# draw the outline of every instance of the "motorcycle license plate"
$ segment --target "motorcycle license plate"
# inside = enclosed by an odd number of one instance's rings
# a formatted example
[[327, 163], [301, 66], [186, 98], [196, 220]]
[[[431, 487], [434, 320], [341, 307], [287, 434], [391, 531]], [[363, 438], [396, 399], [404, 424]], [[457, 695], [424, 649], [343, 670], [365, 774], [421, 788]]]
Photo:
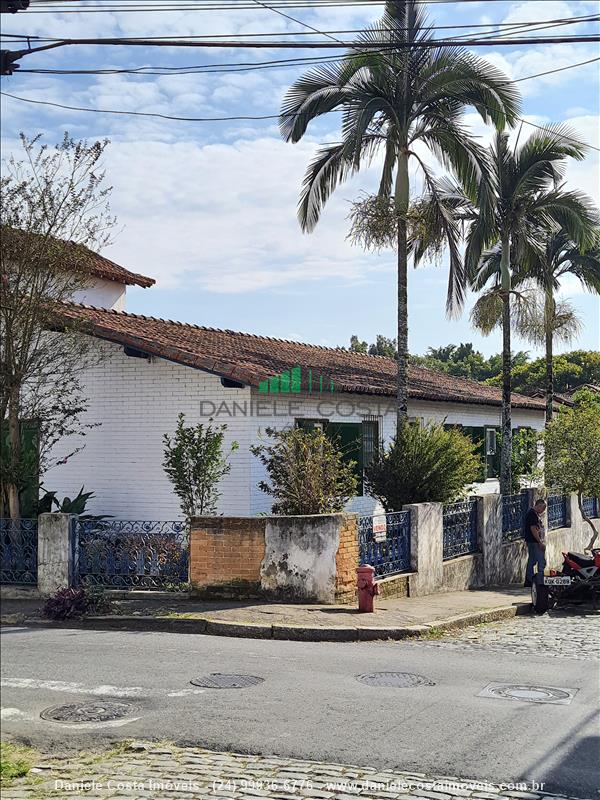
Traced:
[[567, 586], [571, 584], [571, 578], [568, 576], [548, 576], [544, 578], [543, 583], [547, 586]]

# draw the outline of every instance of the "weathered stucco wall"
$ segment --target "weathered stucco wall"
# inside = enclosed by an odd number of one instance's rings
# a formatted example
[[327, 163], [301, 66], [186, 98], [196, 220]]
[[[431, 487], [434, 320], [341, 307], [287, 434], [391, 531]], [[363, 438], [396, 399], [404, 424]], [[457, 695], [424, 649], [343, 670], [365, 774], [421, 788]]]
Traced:
[[461, 591], [475, 588], [479, 588], [485, 585], [483, 554], [477, 553], [456, 558], [443, 562], [443, 581], [439, 591]]
[[265, 554], [261, 570], [261, 588], [266, 595], [288, 600], [329, 603], [335, 600], [336, 555], [339, 545], [339, 515], [326, 516], [272, 517], [267, 520], [265, 531]]
[[[571, 495], [567, 507], [567, 517], [570, 527], [562, 528], [546, 532], [546, 559], [548, 568], [560, 568], [563, 560], [562, 551], [582, 552], [591, 539], [592, 532], [588, 524], [582, 519], [575, 495]], [[503, 545], [500, 566], [500, 582], [505, 584], [518, 583], [524, 582], [527, 559], [527, 547], [524, 541], [518, 540]], [[595, 525], [600, 524], [600, 520], [595, 519]]]
[[71, 515], [60, 513], [51, 513], [38, 516], [38, 592], [44, 597], [50, 596], [60, 589], [71, 585], [72, 573], [72, 561], [70, 539], [70, 529]]
[[208, 597], [248, 597], [261, 596], [280, 601], [329, 603], [353, 600], [358, 562], [358, 540], [356, 514], [334, 514], [330, 515], [288, 517], [202, 517], [193, 520], [190, 541], [190, 583], [195, 594]]

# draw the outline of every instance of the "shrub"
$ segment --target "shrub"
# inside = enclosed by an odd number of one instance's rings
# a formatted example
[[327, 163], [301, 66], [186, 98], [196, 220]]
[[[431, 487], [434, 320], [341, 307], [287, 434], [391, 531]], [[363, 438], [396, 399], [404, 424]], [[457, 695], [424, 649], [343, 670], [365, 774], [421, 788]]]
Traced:
[[545, 485], [555, 487], [566, 493], [576, 493], [581, 514], [591, 529], [592, 536], [585, 550], [592, 549], [600, 531], [586, 513], [583, 502], [584, 497], [600, 497], [600, 405], [595, 397], [584, 399], [572, 409], [564, 408], [553, 419], [544, 432], [545, 460]]
[[107, 613], [110, 609], [110, 601], [106, 596], [103, 588], [95, 586], [83, 588], [61, 588], [53, 596], [46, 600], [43, 609], [44, 616], [57, 621], [80, 617], [88, 613]]
[[299, 428], [278, 430], [267, 428], [265, 432], [273, 444], [253, 446], [250, 451], [264, 464], [271, 482], [261, 481], [258, 485], [261, 490], [275, 498], [272, 508], [273, 514], [290, 515], [304, 515], [341, 512], [348, 499], [356, 494], [358, 481], [354, 472], [355, 462], [344, 462], [342, 453], [337, 445], [320, 430], [307, 431]]
[[387, 512], [399, 511], [406, 503], [429, 502], [452, 502], [464, 494], [466, 486], [476, 481], [481, 469], [480, 459], [476, 453], [478, 445], [456, 428], [445, 429], [442, 424], [430, 424], [424, 427], [417, 423], [408, 423], [401, 426], [389, 448], [380, 447], [372, 462], [365, 470], [365, 481], [368, 492], [379, 499]]
[[[188, 523], [194, 516], [216, 513], [217, 502], [220, 495], [218, 485], [221, 479], [230, 472], [231, 467], [222, 451], [226, 425], [216, 426], [199, 424], [186, 427], [184, 414], [179, 414], [176, 431], [172, 439], [167, 433], [163, 435], [164, 449], [163, 466], [174, 488], [175, 493], [180, 499], [182, 511]], [[238, 449], [238, 442], [231, 442], [229, 455]]]

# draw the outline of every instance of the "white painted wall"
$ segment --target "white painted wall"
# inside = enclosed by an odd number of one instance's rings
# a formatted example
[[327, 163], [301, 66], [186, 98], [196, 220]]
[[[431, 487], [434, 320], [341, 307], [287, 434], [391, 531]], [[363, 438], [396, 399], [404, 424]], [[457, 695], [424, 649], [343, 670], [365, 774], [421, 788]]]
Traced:
[[[87, 433], [85, 449], [63, 465], [55, 467], [44, 476], [45, 488], [57, 491], [60, 498], [76, 494], [82, 484], [96, 495], [89, 508], [92, 513], [108, 514], [120, 519], [168, 520], [181, 518], [179, 503], [162, 468], [164, 432], [174, 432], [178, 413], [183, 412], [188, 422], [207, 422], [211, 414], [215, 423], [227, 423], [226, 448], [234, 439], [240, 446], [231, 459], [232, 471], [223, 481], [218, 513], [230, 515], [252, 515], [270, 511], [272, 499], [257, 488], [257, 483], [267, 477], [261, 464], [249, 451], [250, 446], [264, 440], [265, 427], [283, 428], [294, 424], [295, 417], [324, 418], [339, 422], [359, 422], [366, 416], [380, 417], [380, 435], [388, 442], [395, 431], [395, 407], [393, 398], [343, 394], [316, 396], [296, 395], [286, 399], [260, 395], [255, 389], [224, 389], [218, 377], [160, 359], [149, 360], [126, 357], [119, 346], [96, 341], [94, 345], [103, 351], [105, 358], [86, 372], [86, 392], [90, 402], [88, 421], [102, 424]], [[409, 401], [409, 416], [479, 426], [500, 424], [500, 408], [480, 405], [452, 404]], [[544, 413], [517, 410], [513, 410], [513, 424], [542, 429]], [[346, 510], [370, 513], [381, 510], [377, 501], [369, 497], [357, 497], [350, 501]], [[68, 454], [73, 448], [73, 441], [66, 440], [58, 445], [53, 455]], [[489, 481], [481, 487], [485, 491], [497, 490], [497, 482]]]
[[72, 300], [75, 302], [93, 306], [100, 308], [112, 309], [119, 311], [124, 311], [126, 307], [126, 286], [125, 284], [103, 279], [94, 278], [86, 288], [74, 293]]
[[[391, 397], [375, 397], [358, 394], [341, 394], [309, 396], [305, 394], [276, 399], [271, 396], [261, 395], [253, 388], [252, 395], [256, 410], [253, 443], [257, 444], [265, 440], [263, 431], [266, 427], [281, 428], [293, 425], [297, 417], [313, 419], [325, 418], [332, 422], [360, 422], [366, 417], [378, 417], [380, 437], [387, 443], [394, 435], [396, 422], [395, 399]], [[422, 418], [425, 422], [430, 421], [453, 423], [474, 426], [501, 426], [501, 408], [478, 404], [444, 403], [408, 400], [409, 417]], [[264, 466], [254, 457], [251, 462], [251, 515], [269, 512], [271, 501], [268, 495], [256, 489], [258, 482], [267, 478]], [[513, 426], [527, 426], [540, 430], [544, 427], [544, 412], [513, 409]], [[369, 496], [355, 497], [348, 503], [345, 510], [367, 514], [378, 513], [383, 510], [378, 501]], [[487, 492], [498, 491], [498, 481], [490, 480], [476, 486], [476, 491]]]
[[[58, 491], [59, 498], [76, 495], [82, 484], [97, 495], [88, 508], [93, 513], [108, 514], [120, 519], [157, 520], [182, 519], [179, 503], [162, 468], [164, 432], [174, 432], [179, 412], [185, 413], [187, 422], [209, 421], [201, 416], [200, 401], [241, 401], [249, 396], [249, 389], [223, 389], [218, 377], [160, 359], [147, 360], [127, 357], [118, 345], [96, 342], [106, 356], [100, 364], [89, 369], [86, 374], [85, 387], [90, 403], [87, 419], [91, 422], [101, 422], [100, 426], [87, 432], [85, 449], [65, 464], [55, 467], [44, 476], [45, 488]], [[248, 514], [250, 489], [249, 467], [250, 461], [248, 427], [243, 419], [222, 419], [228, 426], [225, 443], [226, 450], [233, 440], [239, 441], [239, 449], [232, 459], [232, 471], [223, 481], [219, 513], [234, 515]], [[72, 450], [74, 440], [64, 440], [54, 452], [59, 456]]]

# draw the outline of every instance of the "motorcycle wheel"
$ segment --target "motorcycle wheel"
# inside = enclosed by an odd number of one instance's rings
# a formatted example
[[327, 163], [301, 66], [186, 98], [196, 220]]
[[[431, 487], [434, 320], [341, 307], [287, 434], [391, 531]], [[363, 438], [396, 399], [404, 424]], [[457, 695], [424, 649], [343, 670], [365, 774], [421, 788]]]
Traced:
[[548, 611], [550, 605], [550, 601], [548, 587], [534, 579], [531, 589], [532, 604], [534, 611], [538, 614], [542, 614]]

